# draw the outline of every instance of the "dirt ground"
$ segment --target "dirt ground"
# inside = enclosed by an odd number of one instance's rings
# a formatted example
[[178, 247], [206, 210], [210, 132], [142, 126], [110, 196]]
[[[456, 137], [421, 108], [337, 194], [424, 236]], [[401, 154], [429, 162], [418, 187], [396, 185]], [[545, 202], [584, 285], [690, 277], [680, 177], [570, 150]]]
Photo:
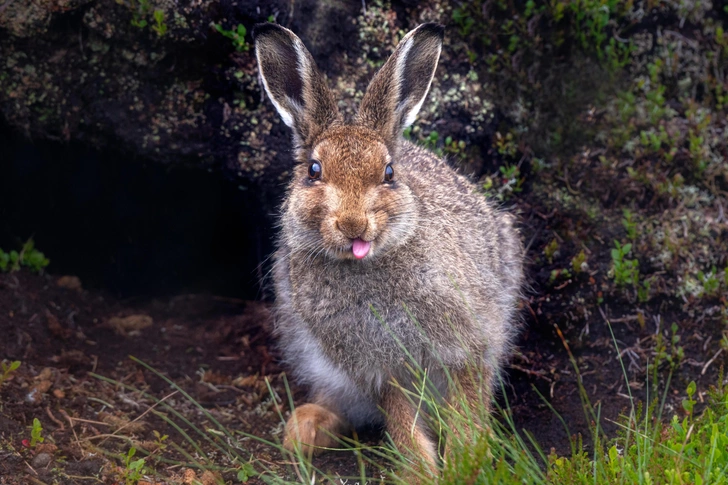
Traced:
[[[579, 382], [599, 413], [607, 437], [616, 437], [619, 417], [631, 407], [630, 396], [652, 402], [654, 378], [661, 392], [668, 388], [664, 415], [682, 414], [681, 400], [691, 379], [697, 381], [697, 411], [726, 361], [727, 278], [710, 292], [705, 274], [728, 267], [727, 176], [725, 136], [724, 105], [699, 121], [695, 111], [710, 90], [701, 84], [683, 86], [678, 74], [703, 64], [687, 53], [698, 40], [712, 47], [698, 24], [664, 13], [661, 21], [673, 30], [664, 39], [648, 17], [633, 37], [653, 47], [635, 54], [634, 76], [650, 77], [655, 90], [616, 85], [631, 103], [591, 106], [592, 90], [583, 89], [590, 101], [571, 114], [564, 95], [544, 104], [547, 114], [564, 104], [565, 117], [585, 134], [599, 131], [607, 138], [569, 150], [568, 155], [545, 156], [518, 138], [533, 116], [519, 103], [507, 103], [496, 96], [501, 70], [509, 88], [532, 76], [528, 52], [552, 52], [541, 33], [560, 32], [563, 21], [535, 31], [530, 20], [523, 27], [524, 46], [511, 55], [506, 47], [514, 37], [499, 30], [525, 19], [520, 13], [506, 22], [496, 15], [474, 26], [466, 22], [483, 20], [463, 6], [459, 22], [449, 28], [438, 79], [412, 138], [444, 153], [519, 217], [527, 253], [529, 285], [522, 306], [523, 328], [515, 353], [505, 372], [499, 403], [512, 417], [518, 432], [530, 432], [546, 453], [570, 454], [572, 438], [582, 435], [588, 451], [593, 423], [584, 413]], [[22, 363], [0, 386], [0, 485], [130, 483], [129, 447], [152, 451], [143, 483], [236, 483], [242, 466], [193, 429], [219, 437], [213, 417], [235, 436], [221, 438], [257, 468], [296, 480], [292, 463], [275, 448], [251, 437], [280, 442], [283, 421], [289, 410], [289, 393], [272, 336], [269, 303], [214, 295], [225, 281], [252, 273], [240, 260], [250, 254], [253, 268], [265, 258], [266, 230], [243, 243], [218, 227], [247, 232], [258, 200], [250, 195], [246, 203], [226, 194], [217, 205], [203, 206], [187, 177], [167, 193], [160, 190], [179, 174], [117, 172], [113, 153], [86, 160], [86, 170], [53, 161], [32, 168], [26, 151], [17, 151], [17, 167], [2, 165], [4, 191], [0, 193], [0, 230], [17, 237], [35, 234], [39, 250], [76, 254], [72, 265], [51, 254], [50, 274], [37, 275], [26, 270], [0, 274], [0, 361]], [[375, 69], [377, 46], [392, 46], [403, 19], [429, 20], [438, 11], [404, 0], [388, 10], [373, 3], [352, 25], [330, 20], [346, 29], [328, 51], [330, 31], [304, 37], [338, 89], [355, 92]], [[252, 52], [236, 52], [222, 36], [229, 53], [210, 77], [215, 94], [209, 118], [221, 120], [213, 146], [225, 153], [249, 134], [252, 116], [270, 124], [272, 106], [261, 104]], [[125, 271], [142, 276], [123, 285], [146, 290], [154, 276], [194, 281], [208, 293], [121, 299], [99, 275]], [[615, 283], [612, 253], [615, 240], [633, 245], [631, 256], [640, 269], [640, 285]], [[359, 476], [356, 454], [346, 451], [327, 453], [313, 460], [316, 467], [340, 477]], [[211, 271], [184, 275], [192, 253], [215, 252], [216, 262], [196, 261]], [[136, 251], [93, 259], [89, 248], [128, 243]], [[306, 390], [290, 384], [293, 403], [305, 403]], [[469, 41], [483, 32], [495, 37], [489, 48]], [[147, 198], [138, 198], [139, 180], [158, 178], [159, 186], [148, 181]], [[604, 78], [604, 71], [585, 69], [575, 80]], [[277, 120], [271, 132], [281, 144], [289, 135]], [[96, 278], [80, 281], [68, 275], [97, 268]], [[33, 419], [41, 422], [43, 443], [33, 443]], [[673, 71], [658, 72], [684, 50], [683, 59]], [[358, 48], [344, 35], [358, 29], [364, 37]], [[215, 177], [201, 193], [225, 192]], [[364, 438], [372, 444], [381, 441], [380, 430], [370, 430]], [[486, 108], [480, 99], [498, 99], [502, 110]], [[130, 357], [141, 360], [174, 383], [176, 388]], [[184, 232], [191, 251], [177, 253]], [[708, 15], [707, 20], [724, 21], [728, 11]], [[655, 128], [658, 120], [667, 130], [662, 142]], [[214, 474], [188, 467], [202, 461]], [[257, 141], [246, 159], [259, 160]], [[279, 173], [265, 179], [280, 190]], [[655, 100], [664, 113], [651, 120]], [[166, 203], [177, 200], [188, 202], [188, 210]], [[495, 73], [481, 60], [491, 53]], [[698, 155], [711, 163], [696, 170]], [[577, 63], [558, 81], [581, 69]], [[139, 231], [116, 231], [123, 223]], [[16, 69], [23, 79], [35, 70]], [[347, 7], [359, 12], [359, 2], [347, 2]], [[548, 79], [537, 91], [550, 93]], [[221, 206], [237, 207], [229, 213], [219, 212]], [[521, 73], [511, 79], [507, 67]], [[657, 74], [643, 73], [648, 64]]]
[[[149, 410], [155, 402], [141, 391], [168, 403], [202, 430], [213, 425], [190, 401], [128, 356], [135, 356], [169, 378], [232, 431], [241, 431], [276, 442], [280, 439], [281, 425], [280, 409], [285, 417], [289, 401], [270, 329], [269, 304], [208, 295], [180, 295], [168, 298], [120, 300], [100, 291], [81, 289], [78, 279], [21, 272], [0, 275], [0, 330], [3, 358], [23, 363], [0, 390], [0, 484], [52, 483], [124, 483], [124, 453], [133, 445], [155, 450], [155, 431], [188, 449], [180, 433]], [[569, 303], [597, 291], [593, 276], [588, 276], [546, 293], [532, 293], [524, 303], [524, 328], [515, 357], [506, 372], [501, 406], [507, 402], [518, 430], [530, 432], [545, 451], [570, 452], [569, 439], [557, 415], [544, 402], [542, 395], [564, 419], [572, 436], [582, 433], [587, 448], [591, 438], [566, 346], [567, 342], [579, 365], [584, 384], [593, 405], [601, 405], [602, 426], [613, 437], [617, 418], [630, 405], [624, 376], [604, 317], [610, 318], [634, 394], [644, 399], [645, 369], [657, 319], [679, 323], [686, 363], [674, 378], [667, 412], [678, 412], [675, 403], [689, 378], [697, 380], [699, 391], [714, 381], [724, 356], [707, 362], [719, 346], [720, 327], [712, 328], [709, 322], [678, 321], [669, 311], [676, 305], [667, 301], [656, 302], [642, 317], [623, 311], [619, 301], [604, 305], [605, 316], [594, 305], [578, 306]], [[185, 457], [170, 447], [154, 452], [174, 463], [155, 465], [157, 483], [185, 483], [185, 477], [195, 476], [204, 483], [212, 476], [194, 475], [179, 464]], [[242, 446], [273, 472], [296, 478], [289, 462], [272, 447], [245, 439]], [[335, 475], [357, 476], [357, 462], [352, 452], [331, 452], [316, 459], [315, 465]], [[29, 447], [34, 417], [42, 422], [44, 443]], [[588, 312], [580, 328], [568, 324], [577, 308]], [[531, 266], [531, 282], [537, 286], [548, 270]], [[305, 390], [291, 387], [296, 405], [305, 402]], [[281, 399], [276, 407], [265, 379]], [[375, 443], [380, 437], [375, 429], [367, 438]], [[223, 479], [234, 480], [233, 472], [222, 473]], [[117, 381], [109, 384], [92, 373]], [[537, 232], [530, 247], [539, 247]], [[664, 380], [667, 370], [663, 367], [659, 374]]]

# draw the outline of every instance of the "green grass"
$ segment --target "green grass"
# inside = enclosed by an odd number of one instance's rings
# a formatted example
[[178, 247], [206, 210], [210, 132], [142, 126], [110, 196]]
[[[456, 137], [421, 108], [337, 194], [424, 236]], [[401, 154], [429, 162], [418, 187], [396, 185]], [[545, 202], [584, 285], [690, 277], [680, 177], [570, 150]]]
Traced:
[[[722, 371], [716, 386], [712, 387], [702, 409], [696, 406], [696, 385], [692, 381], [683, 392], [682, 407], [668, 415], [665, 406], [672, 369], [667, 379], [667, 387], [659, 394], [648, 395], [649, 404], [639, 402], [630, 394], [629, 413], [614, 420], [619, 430], [617, 436], [607, 437], [600, 426], [605, 419], [599, 407], [591, 403], [579, 377], [579, 393], [587, 420], [592, 423], [591, 437], [572, 436], [570, 454], [560, 456], [553, 452], [547, 455], [529, 433], [516, 427], [503, 389], [504, 403], [490, 414], [484, 401], [473, 409], [458, 396], [450, 405], [443, 405], [441, 398], [430, 392], [425, 371], [413, 370], [415, 386], [406, 392], [419, 409], [432, 408], [427, 420], [432, 429], [439, 431], [449, 450], [438, 483], [443, 484], [653, 484], [722, 484], [728, 481], [728, 385], [724, 385]], [[234, 475], [239, 483], [255, 476], [267, 483], [340, 483], [344, 480], [374, 483], [410, 484], [413, 477], [418, 477], [422, 483], [434, 483], [408, 453], [383, 445], [365, 446], [350, 438], [341, 439], [342, 448], [355, 455], [360, 472], [358, 477], [333, 476], [314, 466], [301, 451], [289, 455], [279, 444], [243, 432], [229, 430], [173, 381], [139, 360], [131, 358], [136, 362], [162, 379], [178, 394], [186, 398], [210, 425], [203, 430], [166, 402], [131, 386], [96, 375], [95, 377], [141, 394], [155, 403], [150, 411], [178, 432], [162, 449], [174, 450], [183, 460], [169, 458], [167, 452], [145, 450], [130, 440], [127, 453], [109, 453], [119, 461], [126, 483], [137, 483], [142, 471], [153, 477], [155, 466], [174, 464], [217, 473], [218, 483], [225, 483], [220, 474]], [[290, 480], [281, 477], [279, 472], [246, 451], [243, 442], [253, 440], [263, 444], [291, 464]], [[578, 377], [579, 369], [566, 341], [559, 332]], [[556, 415], [570, 436], [568, 426], [544, 398], [544, 402]], [[286, 383], [289, 405], [294, 408], [290, 390]], [[646, 389], [650, 389], [650, 373], [648, 369]], [[277, 402], [275, 391], [269, 387], [272, 398]], [[285, 417], [277, 406], [282, 422]], [[622, 365], [625, 381], [628, 375]], [[460, 413], [455, 409], [471, 409]]]

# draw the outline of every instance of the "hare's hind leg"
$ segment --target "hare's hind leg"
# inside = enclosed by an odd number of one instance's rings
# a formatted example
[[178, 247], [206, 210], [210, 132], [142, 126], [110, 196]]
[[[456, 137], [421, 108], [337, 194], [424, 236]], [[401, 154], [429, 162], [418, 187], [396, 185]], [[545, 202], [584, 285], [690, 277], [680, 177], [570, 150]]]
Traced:
[[453, 458], [453, 453], [456, 449], [472, 445], [485, 438], [492, 432], [487, 422], [491, 409], [493, 374], [489, 369], [479, 366], [469, 366], [454, 373], [448, 390], [447, 403], [448, 407], [447, 420], [447, 433], [444, 457], [446, 463]]
[[346, 432], [349, 426], [344, 417], [330, 407], [322, 400], [315, 400], [319, 403], [308, 403], [296, 408], [285, 425], [285, 435], [283, 445], [286, 450], [293, 452], [298, 448], [308, 456], [319, 454], [329, 448], [334, 448], [339, 446], [338, 436]]
[[380, 405], [385, 415], [387, 431], [397, 450], [414, 463], [412, 468], [400, 472], [407, 478], [409, 483], [419, 483], [418, 476], [436, 476], [438, 456], [436, 443], [428, 434], [429, 430], [422, 417], [418, 415], [418, 411], [415, 404], [405, 395], [405, 391], [396, 384], [389, 384], [383, 394]]

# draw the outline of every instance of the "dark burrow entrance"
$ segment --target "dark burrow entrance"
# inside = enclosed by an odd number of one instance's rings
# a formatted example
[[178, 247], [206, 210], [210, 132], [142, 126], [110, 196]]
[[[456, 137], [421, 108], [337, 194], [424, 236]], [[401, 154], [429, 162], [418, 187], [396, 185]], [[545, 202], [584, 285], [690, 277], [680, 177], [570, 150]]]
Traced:
[[272, 248], [272, 226], [276, 204], [273, 196], [262, 196], [252, 187], [246, 187], [225, 178], [219, 171], [196, 168], [178, 168], [132, 159], [121, 150], [93, 151], [78, 143], [34, 142], [0, 124], [0, 249], [18, 249], [30, 236], [51, 261], [48, 272], [77, 275], [86, 287], [103, 288], [121, 297], [170, 295], [188, 292], [203, 292], [245, 299], [260, 299], [268, 295], [260, 281], [266, 272], [264, 261]]

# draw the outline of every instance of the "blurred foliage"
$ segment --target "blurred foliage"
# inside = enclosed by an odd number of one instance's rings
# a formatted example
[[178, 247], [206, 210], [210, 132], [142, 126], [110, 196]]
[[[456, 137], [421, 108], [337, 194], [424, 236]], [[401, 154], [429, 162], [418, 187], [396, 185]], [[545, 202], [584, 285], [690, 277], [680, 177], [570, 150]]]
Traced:
[[[728, 315], [728, 303], [722, 293], [722, 273], [728, 265], [725, 229], [728, 200], [728, 77], [728, 34], [725, 30], [728, 3], [684, 0], [552, 0], [544, 1], [481, 0], [457, 4], [452, 10], [453, 37], [461, 39], [465, 55], [501, 114], [491, 149], [499, 170], [484, 178], [484, 191], [501, 200], [514, 195], [537, 198], [541, 216], [558, 215], [549, 225], [560, 230], [559, 241], [545, 236], [537, 244], [540, 265], [547, 265], [551, 276], [581, 267], [580, 253], [586, 247], [591, 264], [587, 266], [602, 291], [619, 294], [636, 303], [645, 304], [658, 294], [680, 298], [684, 303], [719, 299], [722, 310], [714, 314]], [[563, 259], [554, 257], [557, 248]]]
[[23, 245], [20, 251], [13, 250], [6, 252], [0, 248], [0, 272], [10, 272], [19, 270], [22, 267], [26, 267], [35, 272], [39, 272], [45, 268], [50, 262], [43, 253], [34, 248], [34, 240], [30, 239]]

